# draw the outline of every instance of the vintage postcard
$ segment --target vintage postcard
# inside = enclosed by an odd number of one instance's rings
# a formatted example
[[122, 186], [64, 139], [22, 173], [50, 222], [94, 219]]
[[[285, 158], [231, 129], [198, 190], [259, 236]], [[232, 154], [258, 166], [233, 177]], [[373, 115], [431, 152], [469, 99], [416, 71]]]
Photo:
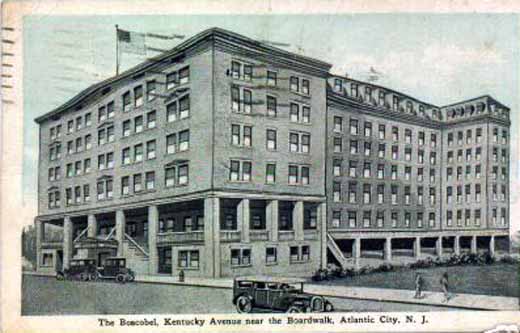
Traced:
[[493, 7], [489, 2], [447, 2], [445, 8], [437, 2], [348, 2], [128, 1], [10, 1], [2, 3], [1, 142], [1, 332], [318, 332], [520, 332], [520, 213], [519, 170], [520, 8], [505, 2]]

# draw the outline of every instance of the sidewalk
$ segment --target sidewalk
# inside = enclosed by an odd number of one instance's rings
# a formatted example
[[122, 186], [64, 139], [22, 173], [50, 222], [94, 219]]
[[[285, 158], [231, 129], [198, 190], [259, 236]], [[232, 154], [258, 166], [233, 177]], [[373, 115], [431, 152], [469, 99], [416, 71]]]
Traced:
[[[423, 298], [419, 299], [414, 299], [415, 291], [411, 290], [406, 290], [383, 288], [375, 288], [355, 287], [323, 285], [312, 283], [308, 283], [304, 285], [304, 291], [313, 294], [317, 294], [328, 297], [380, 301], [424, 305], [477, 310], [487, 310], [518, 311], [520, 308], [518, 299], [511, 297], [494, 296], [471, 294], [453, 294], [451, 298], [448, 302], [443, 302], [444, 298], [443, 294], [439, 292], [423, 292]], [[232, 279], [218, 279], [186, 278], [184, 282], [179, 282], [178, 277], [168, 276], [136, 276], [136, 282], [170, 284], [192, 286], [222, 288], [226, 288], [231, 289], [233, 285]]]
[[[304, 291], [313, 294], [317, 294], [328, 297], [374, 301], [391, 302], [407, 304], [414, 304], [464, 309], [483, 310], [518, 311], [520, 308], [518, 298], [470, 294], [453, 294], [451, 299], [447, 302], [443, 302], [444, 298], [443, 294], [439, 292], [423, 292], [423, 299], [414, 299], [415, 290], [406, 290], [383, 288], [376, 288], [356, 287], [321, 285], [314, 283], [308, 283], [304, 285]], [[138, 275], [135, 280], [136, 282], [162, 284], [228, 289], [232, 289], [233, 285], [233, 279], [223, 279], [186, 278], [184, 282], [179, 282], [177, 276], [163, 275]], [[41, 276], [55, 276], [54, 274], [30, 272], [25, 272], [23, 274]]]

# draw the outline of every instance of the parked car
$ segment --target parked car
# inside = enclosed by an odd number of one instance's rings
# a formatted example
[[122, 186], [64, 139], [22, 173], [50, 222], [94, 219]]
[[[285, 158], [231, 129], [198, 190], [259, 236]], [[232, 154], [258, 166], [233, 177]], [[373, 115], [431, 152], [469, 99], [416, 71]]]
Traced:
[[287, 278], [265, 277], [241, 277], [234, 279], [233, 292], [233, 303], [239, 313], [249, 313], [255, 308], [269, 309], [274, 311], [293, 312], [330, 312], [334, 310], [333, 304], [320, 295], [314, 295], [303, 292], [303, 285], [307, 281], [303, 279]]
[[57, 272], [56, 277], [59, 280], [71, 279], [72, 280], [79, 280], [83, 281], [96, 280], [98, 276], [97, 271], [97, 264], [95, 259], [72, 259], [70, 261], [69, 268], [65, 269], [62, 271]]
[[131, 269], [126, 267], [126, 258], [107, 258], [104, 260], [104, 264], [97, 269], [98, 277], [102, 279], [115, 279], [116, 281], [121, 283], [134, 281], [135, 277], [135, 273]]

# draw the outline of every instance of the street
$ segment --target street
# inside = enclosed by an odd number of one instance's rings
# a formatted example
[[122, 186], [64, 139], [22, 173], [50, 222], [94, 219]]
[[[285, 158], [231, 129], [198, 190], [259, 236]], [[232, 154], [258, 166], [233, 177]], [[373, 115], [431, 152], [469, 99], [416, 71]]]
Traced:
[[[206, 287], [198, 287], [145, 283], [134, 283], [120, 284], [110, 281], [97, 282], [59, 281], [52, 277], [23, 275], [22, 284], [22, 315], [61, 315], [84, 314], [190, 314], [213, 313], [237, 313], [232, 303], [232, 290]], [[369, 311], [373, 312], [384, 311], [442, 311], [450, 309], [431, 306], [333, 298], [328, 298], [333, 304], [337, 311], [346, 312], [353, 311], [360, 312]]]

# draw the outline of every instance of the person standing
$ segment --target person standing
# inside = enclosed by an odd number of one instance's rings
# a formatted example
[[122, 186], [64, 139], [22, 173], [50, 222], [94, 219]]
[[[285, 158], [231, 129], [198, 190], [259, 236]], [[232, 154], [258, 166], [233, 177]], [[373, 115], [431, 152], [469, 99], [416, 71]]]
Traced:
[[446, 272], [444, 272], [441, 278], [440, 282], [442, 290], [443, 290], [444, 298], [443, 302], [448, 302], [450, 298], [449, 293], [449, 288], [448, 273]]
[[422, 298], [422, 291], [424, 284], [424, 280], [421, 273], [419, 272], [417, 272], [415, 278], [415, 294], [414, 298], [418, 299], [421, 298]]

